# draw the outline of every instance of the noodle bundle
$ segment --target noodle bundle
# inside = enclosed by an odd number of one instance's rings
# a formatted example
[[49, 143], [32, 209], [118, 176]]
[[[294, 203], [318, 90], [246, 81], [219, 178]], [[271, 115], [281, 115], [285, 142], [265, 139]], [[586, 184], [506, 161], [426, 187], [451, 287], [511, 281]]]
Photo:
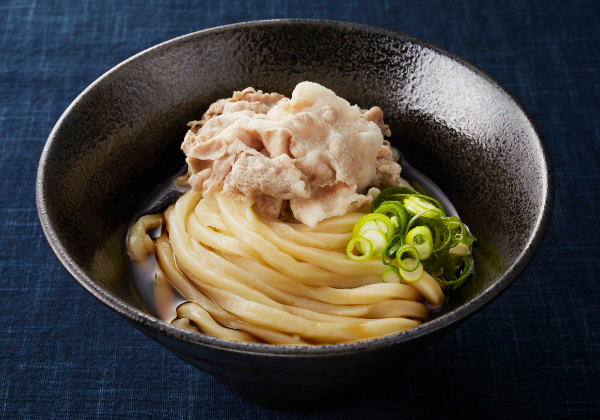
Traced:
[[[423, 301], [434, 307], [442, 305], [445, 296], [438, 283], [426, 273], [419, 281], [411, 284], [380, 282], [384, 267], [378, 260], [356, 262], [346, 257], [345, 248], [355, 224], [364, 214], [359, 212], [328, 218], [312, 228], [303, 224], [284, 222], [255, 211], [251, 203], [235, 200], [221, 193], [202, 194], [191, 189], [164, 213], [165, 228], [156, 240], [156, 254], [159, 271], [189, 302], [178, 306], [174, 325], [213, 336], [239, 341], [287, 345], [333, 344], [370, 339], [406, 330], [417, 326], [428, 317], [429, 309]], [[132, 227], [129, 238], [130, 250], [136, 247], [138, 253], [151, 251], [146, 230], [162, 220], [160, 216], [144, 216]]]

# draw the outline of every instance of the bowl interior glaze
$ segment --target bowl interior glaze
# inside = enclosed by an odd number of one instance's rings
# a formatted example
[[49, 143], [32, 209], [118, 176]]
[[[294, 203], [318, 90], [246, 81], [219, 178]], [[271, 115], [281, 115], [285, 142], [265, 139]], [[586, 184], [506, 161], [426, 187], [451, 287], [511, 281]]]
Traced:
[[[325, 21], [288, 20], [245, 23], [215, 28], [181, 37], [145, 51], [112, 69], [86, 89], [65, 112], [51, 133], [41, 158], [37, 182], [37, 201], [42, 226], [57, 256], [78, 282], [103, 303], [177, 353], [182, 345], [191, 355], [212, 349], [222, 354], [241, 354], [292, 359], [362, 353], [422, 342], [422, 348], [494, 299], [513, 282], [538, 250], [550, 220], [554, 194], [552, 165], [544, 140], [526, 111], [504, 88], [480, 70], [456, 56], [423, 41], [394, 32], [356, 24]], [[238, 343], [182, 331], [155, 318], [137, 295], [128, 272], [125, 235], [133, 214], [158, 185], [178, 170], [185, 161], [180, 145], [190, 120], [198, 119], [212, 102], [247, 87], [290, 95], [296, 83], [307, 80], [318, 82], [360, 107], [380, 106], [393, 134], [391, 141], [412, 165], [432, 179], [448, 196], [479, 242], [474, 253], [476, 268], [473, 278], [452, 295], [451, 301], [431, 322], [411, 331], [365, 342], [310, 348], [294, 348]]]

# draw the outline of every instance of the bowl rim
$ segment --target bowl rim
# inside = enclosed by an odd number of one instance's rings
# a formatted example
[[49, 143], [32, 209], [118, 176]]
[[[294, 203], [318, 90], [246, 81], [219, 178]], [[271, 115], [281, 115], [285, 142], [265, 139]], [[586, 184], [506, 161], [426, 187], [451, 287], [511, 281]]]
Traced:
[[[548, 147], [539, 128], [523, 105], [501, 84], [485, 72], [466, 60], [451, 52], [421, 39], [387, 29], [351, 22], [317, 19], [275, 19], [244, 22], [215, 27], [195, 32], [171, 39], [149, 48], [116, 65], [90, 84], [66, 109], [52, 129], [41, 155], [36, 178], [36, 202], [38, 214], [44, 233], [52, 249], [62, 264], [76, 281], [100, 302], [142, 330], [149, 329], [158, 334], [195, 346], [199, 349], [208, 347], [216, 350], [273, 357], [287, 357], [291, 356], [310, 357], [321, 355], [333, 356], [359, 352], [371, 351], [411, 341], [451, 326], [465, 320], [489, 304], [517, 279], [534, 257], [542, 243], [549, 226], [553, 210], [555, 191], [553, 167]], [[544, 205], [536, 221], [533, 233], [511, 267], [504, 271], [497, 281], [470, 301], [446, 314], [412, 329], [379, 338], [342, 344], [300, 347], [237, 342], [188, 331], [171, 325], [126, 303], [98, 285], [77, 265], [59, 239], [57, 232], [48, 215], [47, 197], [45, 193], [44, 181], [48, 156], [67, 117], [86, 94], [95, 88], [111, 75], [135, 60], [147, 54], [168, 48], [196, 37], [254, 27], [276, 27], [289, 26], [324, 26], [370, 33], [416, 44], [448, 58], [468, 69], [494, 86], [521, 110], [532, 127], [545, 165], [544, 194]]]

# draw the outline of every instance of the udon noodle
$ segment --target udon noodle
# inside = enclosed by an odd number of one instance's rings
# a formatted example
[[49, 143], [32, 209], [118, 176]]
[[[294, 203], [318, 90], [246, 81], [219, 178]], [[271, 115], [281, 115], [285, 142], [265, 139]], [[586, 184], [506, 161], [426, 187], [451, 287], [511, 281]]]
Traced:
[[[156, 255], [160, 272], [189, 302], [178, 307], [174, 325], [231, 340], [293, 345], [330, 344], [364, 340], [403, 331], [418, 326], [428, 315], [428, 309], [423, 300], [435, 307], [442, 304], [445, 296], [437, 282], [426, 273], [420, 281], [412, 284], [382, 283], [381, 277], [384, 267], [379, 261], [357, 262], [347, 258], [345, 249], [354, 225], [364, 213], [352, 213], [328, 219], [313, 227], [261, 217], [247, 204], [236, 201], [220, 193], [204, 195], [190, 190], [164, 213], [165, 228], [156, 240]], [[151, 240], [145, 230], [160, 225], [163, 215], [141, 217], [132, 227], [129, 242], [134, 258], [142, 260], [150, 249]]]

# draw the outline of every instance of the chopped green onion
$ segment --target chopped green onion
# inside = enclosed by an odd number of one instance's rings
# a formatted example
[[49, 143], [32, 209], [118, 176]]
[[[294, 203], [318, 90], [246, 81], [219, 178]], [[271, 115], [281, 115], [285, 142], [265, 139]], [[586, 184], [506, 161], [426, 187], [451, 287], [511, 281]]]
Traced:
[[[401, 234], [397, 234], [390, 240], [384, 249], [381, 254], [382, 263], [388, 265], [395, 261], [395, 257], [394, 256], [397, 251], [403, 244], [403, 238]], [[388, 257], [391, 261], [389, 262], [387, 261]]]
[[[396, 260], [398, 264], [401, 269], [407, 272], [413, 271], [417, 269], [420, 263], [420, 257], [418, 252], [414, 246], [406, 244], [400, 247], [396, 252]], [[402, 259], [402, 255], [407, 252], [411, 258]]]
[[443, 206], [436, 200], [428, 196], [422, 194], [416, 191], [406, 187], [389, 187], [382, 191], [373, 201], [372, 206], [373, 211], [379, 207], [384, 201], [401, 202], [401, 204], [404, 200], [410, 196], [414, 196], [426, 201], [434, 205], [438, 209], [443, 211]]
[[466, 234], [463, 238], [463, 243], [464, 243], [469, 246], [472, 246], [476, 239], [471, 233], [466, 225], [462, 225], [465, 227]]
[[[409, 188], [405, 187], [389, 187], [380, 192], [380, 193], [373, 201], [372, 206], [372, 210], [375, 211], [385, 200], [391, 196], [396, 195], [402, 195], [406, 196], [412, 194], [418, 194], [418, 192]], [[389, 200], [392, 201], [401, 201], [399, 200]]]
[[[407, 221], [406, 209], [401, 203], [392, 201], [384, 201], [378, 208], [374, 210], [374, 214], [383, 214], [387, 215], [391, 213], [393, 216], [391, 219], [394, 227], [401, 233], [403, 233], [406, 227]], [[396, 222], [394, 225], [394, 217]]]
[[409, 231], [406, 236], [404, 242], [409, 245], [412, 245], [417, 251], [421, 260], [424, 260], [430, 257], [433, 251], [433, 240], [432, 236], [431, 231], [428, 227], [424, 226], [417, 226]]
[[[413, 283], [416, 282], [422, 278], [424, 270], [422, 263], [418, 263], [416, 269], [411, 271], [407, 271], [402, 269], [399, 270], [401, 276], [403, 280], [409, 283]], [[413, 260], [410, 258], [408, 258], [404, 261], [411, 260]]]
[[[389, 232], [387, 231], [392, 231], [392, 234], [394, 229], [392, 222], [391, 224], [391, 228], [387, 227], [390, 225], [388, 225], [379, 220], [374, 222], [377, 226], [378, 229], [385, 233]], [[391, 218], [390, 221], [391, 222]]]
[[[379, 256], [386, 247], [386, 238], [385, 233], [378, 229], [368, 229], [359, 236], [366, 239], [371, 243], [372, 249], [372, 257]], [[361, 252], [364, 253], [362, 244], [359, 241], [356, 245], [357, 249]]]
[[421, 194], [416, 191], [406, 187], [390, 187], [383, 190], [374, 200], [372, 204], [372, 211], [374, 211], [385, 201], [394, 201], [401, 202], [410, 197], [415, 197], [434, 205], [439, 210], [445, 213], [442, 205], [436, 200], [425, 195]]
[[458, 217], [454, 216], [453, 216], [448, 217], [448, 218], [451, 229], [455, 230], [459, 229], [460, 231], [459, 233], [465, 236], [466, 233], [464, 225], [462, 222]]
[[424, 261], [423, 262], [425, 270], [429, 273], [435, 272], [442, 269], [443, 265], [447, 258], [449, 258], [448, 251], [447, 247], [441, 251], [436, 253], [436, 252], [432, 253], [431, 257]]
[[470, 274], [472, 274], [474, 267], [474, 260], [469, 257], [461, 257], [460, 260], [464, 261], [464, 266], [461, 274], [459, 278], [451, 281], [447, 281], [438, 277], [434, 274], [431, 274], [437, 282], [443, 285], [450, 286], [453, 288], [457, 288], [461, 286]]
[[[404, 205], [407, 210], [408, 211], [414, 214], [422, 214], [423, 217], [432, 218], [436, 217], [441, 211], [434, 206], [430, 203], [414, 195], [412, 195], [407, 197], [403, 202]], [[431, 212], [427, 212], [426, 210], [436, 210]]]
[[[363, 237], [353, 237], [349, 242], [346, 249], [346, 253], [351, 260], [358, 261], [363, 261], [367, 260], [372, 257], [373, 251], [373, 245], [370, 240]], [[368, 252], [360, 252], [364, 255], [357, 255], [353, 253], [355, 246], [356, 241], [360, 243], [362, 249]], [[355, 248], [358, 250], [358, 247]]]
[[[426, 209], [418, 213], [415, 213], [413, 217], [410, 220], [407, 225], [407, 230], [411, 229], [414, 224], [419, 221], [423, 223], [432, 225], [437, 226], [445, 225], [445, 222], [447, 219], [442, 212], [436, 209], [432, 210]], [[432, 214], [437, 214], [438, 217], [433, 217]]]
[[389, 242], [394, 233], [394, 229], [390, 218], [383, 214], [367, 214], [359, 219], [355, 225], [353, 229], [352, 236], [355, 237], [362, 235], [363, 232], [370, 229], [380, 229], [386, 234], [386, 238]]
[[359, 236], [366, 231], [371, 229], [380, 230], [385, 234], [385, 226], [382, 230], [380, 226], [376, 221], [367, 221], [359, 227], [361, 228], [356, 232], [356, 236]]
[[[424, 210], [423, 212], [419, 213], [412, 217], [407, 226], [407, 229], [411, 229], [414, 223], [421, 222], [427, 224], [432, 227], [436, 234], [433, 243], [434, 248], [432, 252], [438, 252], [449, 247], [451, 244], [451, 238], [452, 238], [450, 229], [448, 225], [448, 220], [442, 212], [438, 210]], [[432, 218], [428, 217], [423, 219], [420, 218], [426, 213], [432, 213], [435, 212], [439, 214], [439, 218]]]
[[392, 265], [388, 265], [384, 271], [382, 275], [382, 281], [385, 283], [400, 283], [402, 279], [401, 278], [400, 272], [398, 268], [396, 266]]
[[466, 236], [466, 231], [464, 225], [458, 217], [452, 216], [448, 218], [449, 226], [451, 230], [452, 238], [452, 247], [456, 246], [457, 244], [461, 243]]
[[[443, 207], [437, 200], [405, 187], [391, 187], [385, 189], [373, 200], [372, 213], [361, 217], [355, 225], [352, 233], [353, 237], [349, 243], [346, 251], [351, 260], [362, 261], [379, 256], [386, 267], [382, 275], [382, 282], [417, 282], [426, 270], [441, 284], [452, 287], [459, 287], [473, 271], [474, 264], [471, 254], [475, 239], [468, 229], [457, 216], [447, 216]], [[458, 262], [463, 267], [457, 279]]]

